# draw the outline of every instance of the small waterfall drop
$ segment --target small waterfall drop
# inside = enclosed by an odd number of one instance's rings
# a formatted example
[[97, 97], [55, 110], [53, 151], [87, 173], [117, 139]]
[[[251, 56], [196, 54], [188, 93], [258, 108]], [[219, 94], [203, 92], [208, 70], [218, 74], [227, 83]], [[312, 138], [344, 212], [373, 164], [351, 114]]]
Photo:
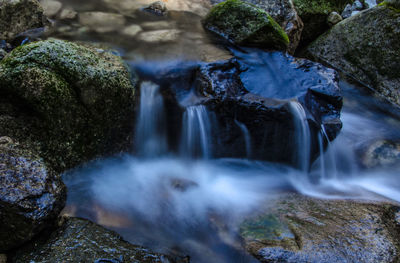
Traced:
[[211, 153], [210, 146], [211, 145], [210, 138], [211, 128], [209, 115], [207, 110], [205, 106], [201, 105], [194, 106], [190, 106], [186, 108], [183, 118], [183, 128], [182, 135], [181, 148], [181, 152], [182, 156], [194, 158], [202, 158], [207, 159], [211, 157]]
[[303, 107], [299, 102], [295, 101], [290, 101], [289, 103], [290, 111], [292, 112], [293, 116], [295, 131], [295, 146], [294, 157], [296, 165], [298, 168], [305, 172], [308, 172], [310, 164], [311, 139], [310, 135], [310, 131], [305, 111]]
[[136, 148], [138, 156], [149, 158], [150, 157], [156, 157], [166, 153], [167, 149], [166, 129], [164, 111], [163, 98], [159, 91], [159, 86], [151, 82], [144, 82], [141, 84], [140, 95], [140, 107], [137, 119], [136, 132]]
[[247, 128], [245, 124], [240, 122], [236, 120], [235, 119], [235, 124], [240, 128], [244, 138], [246, 149], [246, 156], [247, 158], [251, 158], [252, 153], [251, 146], [251, 137]]

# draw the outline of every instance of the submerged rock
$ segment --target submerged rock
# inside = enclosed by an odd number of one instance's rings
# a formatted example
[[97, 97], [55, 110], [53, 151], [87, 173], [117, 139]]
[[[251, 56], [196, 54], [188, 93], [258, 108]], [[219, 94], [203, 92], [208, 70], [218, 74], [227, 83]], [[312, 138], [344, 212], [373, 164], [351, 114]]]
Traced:
[[347, 4], [353, 2], [350, 0], [293, 0], [297, 12], [304, 24], [304, 28], [301, 36], [300, 47], [302, 48], [306, 46], [314, 40], [330, 28], [327, 22], [328, 15], [333, 12], [341, 13], [346, 5]]
[[235, 44], [247, 46], [256, 46], [267, 49], [271, 49], [286, 50], [289, 44], [289, 40], [287, 34], [282, 29], [267, 12], [251, 4], [237, 0], [228, 0], [213, 7], [204, 20], [204, 26], [206, 29], [226, 38]]
[[400, 144], [392, 141], [383, 140], [379, 140], [374, 142], [366, 147], [366, 149], [361, 150], [361, 152], [358, 156], [360, 157], [360, 161], [363, 166], [367, 168], [386, 167], [392, 167], [398, 165], [400, 160]]
[[104, 50], [91, 48], [60, 40], [49, 40], [25, 45], [14, 50], [0, 63], [0, 93], [9, 98], [0, 104], [5, 110], [0, 112], [0, 135], [15, 136], [19, 140], [35, 145], [46, 162], [59, 171], [63, 170], [105, 153], [109, 154], [124, 149], [127, 145], [133, 129], [132, 124], [134, 117], [135, 93], [134, 85], [136, 81], [135, 76], [131, 76], [120, 58]]
[[17, 263], [21, 262], [39, 262], [43, 263], [64, 262], [92, 262], [96, 263], [107, 262], [113, 262], [117, 263], [128, 262], [132, 263], [181, 262], [190, 262], [186, 259], [176, 258], [152, 252], [148, 249], [130, 244], [124, 240], [117, 234], [85, 219], [64, 217], [60, 227], [47, 238], [43, 237], [32, 244], [26, 246], [16, 252], [13, 258], [13, 262]]
[[119, 30], [121, 28], [125, 25], [126, 20], [124, 16], [120, 14], [101, 12], [85, 12], [79, 14], [79, 21], [81, 25], [85, 26], [94, 31], [100, 33], [105, 33]]
[[55, 220], [65, 204], [66, 194], [66, 189], [59, 176], [54, 173], [51, 169], [47, 168], [41, 159], [35, 154], [14, 142], [10, 137], [0, 137], [0, 252], [4, 252], [19, 246], [28, 241], [50, 224]]
[[307, 51], [309, 55], [316, 59], [327, 63], [351, 76], [357, 80], [376, 90], [380, 95], [399, 105], [400, 105], [400, 74], [398, 70], [400, 66], [400, 11], [388, 4], [384, 3], [379, 6], [369, 9], [351, 17], [336, 25], [328, 32], [319, 38], [308, 47]]
[[399, 228], [395, 221], [395, 215], [396, 209], [393, 205], [385, 203], [364, 203], [353, 201], [320, 200], [293, 194], [278, 199], [266, 208], [264, 213], [246, 220], [241, 227], [241, 235], [244, 239], [247, 250], [262, 262], [278, 262], [297, 263], [316, 262], [323, 263], [356, 262], [397, 262], [400, 258]]
[[48, 24], [47, 19], [42, 8], [37, 0], [0, 0], [0, 39], [11, 40], [19, 34], [31, 29], [39, 28], [44, 27]]
[[[272, 0], [243, 0], [243, 1], [256, 6], [266, 11], [282, 28], [288, 36], [290, 42], [289, 44], [288, 51], [293, 54], [299, 43], [301, 35], [303, 28], [303, 23], [297, 13], [291, 0], [278, 0], [280, 1]], [[223, 2], [223, 0], [212, 0], [213, 3], [218, 3]]]

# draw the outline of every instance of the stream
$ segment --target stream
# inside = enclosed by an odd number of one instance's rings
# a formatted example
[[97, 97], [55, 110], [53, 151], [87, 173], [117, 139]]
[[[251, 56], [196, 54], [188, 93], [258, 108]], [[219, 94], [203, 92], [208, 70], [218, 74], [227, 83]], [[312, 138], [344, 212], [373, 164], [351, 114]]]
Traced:
[[[97, 160], [67, 172], [63, 176], [68, 192], [67, 206], [64, 213], [89, 219], [115, 231], [131, 243], [145, 246], [160, 252], [190, 256], [191, 262], [256, 262], [241, 246], [241, 241], [238, 233], [240, 224], [246, 216], [257, 211], [262, 204], [284, 193], [295, 192], [318, 198], [336, 199], [389, 200], [400, 202], [399, 165], [388, 168], [366, 168], [359, 165], [359, 149], [381, 139], [399, 141], [400, 112], [381, 99], [375, 98], [361, 87], [341, 77], [339, 84], [344, 97], [344, 104], [341, 114], [343, 128], [336, 139], [324, 146], [327, 137], [323, 126], [319, 135], [319, 157], [310, 164], [311, 135], [302, 105], [290, 100], [290, 111], [293, 117], [296, 134], [296, 142], [290, 154], [295, 154], [296, 168], [288, 165], [252, 159], [252, 138], [245, 123], [234, 121], [241, 133], [245, 155], [241, 158], [216, 158], [211, 134], [217, 129], [214, 113], [205, 106], [194, 103], [187, 103], [182, 119], [181, 130], [176, 132], [179, 149], [171, 149], [166, 135], [169, 124], [166, 119], [164, 100], [158, 85], [147, 81], [142, 82], [138, 109], [134, 133], [136, 142], [131, 152], [105, 159]], [[143, 14], [126, 15], [126, 26], [137, 24], [141, 26], [141, 37], [131, 38], [121, 29], [104, 32], [90, 30], [86, 27], [80, 27], [76, 21], [56, 21], [57, 27], [49, 36], [78, 41], [91, 41], [111, 47], [135, 68], [139, 67], [156, 68], [168, 67], [178, 62], [211, 61], [230, 58], [231, 54], [204, 32], [201, 26], [200, 17], [184, 11], [171, 11], [168, 19], [164, 20]], [[64, 1], [79, 12], [119, 10], [118, 4], [111, 9], [108, 1], [87, 1], [82, 5], [77, 1]], [[166, 27], [169, 31], [168, 36], [176, 32], [179, 36], [168, 41], [145, 38], [143, 32], [151, 32], [155, 27]], [[272, 66], [273, 71], [269, 73], [277, 79], [272, 89], [277, 89], [290, 80], [280, 78], [281, 71]], [[194, 102], [196, 98], [182, 98], [181, 102]], [[254, 71], [261, 77], [262, 72]]]

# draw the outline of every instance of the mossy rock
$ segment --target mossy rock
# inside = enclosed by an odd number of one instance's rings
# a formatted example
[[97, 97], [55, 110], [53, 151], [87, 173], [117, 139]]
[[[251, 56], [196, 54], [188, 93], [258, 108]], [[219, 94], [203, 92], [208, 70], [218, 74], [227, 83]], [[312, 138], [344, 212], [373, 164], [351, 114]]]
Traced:
[[[120, 58], [104, 50], [91, 48], [65, 41], [52, 39], [33, 43], [22, 46], [14, 50], [0, 62], [0, 94], [8, 96], [16, 108], [17, 113], [14, 119], [24, 116], [31, 121], [29, 131], [21, 134], [18, 129], [4, 127], [0, 128], [0, 135], [15, 136], [20, 140], [33, 140], [39, 149], [41, 157], [59, 172], [87, 160], [109, 153], [121, 151], [127, 147], [133, 128], [136, 76], [131, 76], [126, 66]], [[6, 122], [1, 122], [7, 126], [13, 125]], [[11, 115], [5, 110], [5, 114]]]
[[337, 24], [328, 32], [320, 37], [307, 48], [307, 53], [311, 58], [325, 62], [338, 69], [373, 89], [380, 95], [398, 105], [400, 105], [400, 75], [399, 71], [400, 65], [400, 11], [391, 5], [384, 2], [383, 4], [361, 12]]
[[267, 12], [249, 3], [238, 0], [228, 0], [214, 6], [206, 17], [203, 24], [206, 29], [226, 38], [235, 44], [247, 46], [255, 46], [266, 49], [286, 50], [289, 44], [289, 39], [287, 35], [284, 31]]
[[294, 5], [297, 12], [304, 24], [304, 26], [300, 42], [299, 48], [303, 48], [314, 40], [319, 36], [329, 29], [329, 24], [327, 23], [327, 19], [328, 15], [332, 12], [336, 12], [341, 14], [347, 4], [351, 4], [354, 0], [293, 0]]
[[11, 40], [19, 34], [31, 29], [39, 28], [44, 27], [50, 24], [44, 14], [43, 9], [37, 0], [0, 0], [0, 39]]

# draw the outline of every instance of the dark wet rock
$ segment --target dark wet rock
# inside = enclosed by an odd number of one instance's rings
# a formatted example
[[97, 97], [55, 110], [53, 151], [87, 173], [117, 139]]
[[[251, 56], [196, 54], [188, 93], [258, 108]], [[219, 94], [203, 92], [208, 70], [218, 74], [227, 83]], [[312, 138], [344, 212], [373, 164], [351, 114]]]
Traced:
[[338, 23], [344, 19], [336, 12], [332, 12], [332, 14], [331, 12], [327, 18], [327, 23], [330, 25], [328, 26], [332, 26]]
[[[270, 53], [257, 50], [249, 50], [249, 54], [233, 51], [236, 57], [230, 60], [212, 63], [182, 65], [163, 72], [156, 71], [152, 76], [144, 76], [159, 84], [164, 92], [164, 96], [168, 104], [180, 103], [183, 107], [195, 104], [205, 104], [209, 110], [215, 113], [212, 135], [213, 154], [217, 157], [246, 157], [246, 151], [245, 142], [241, 124], [247, 127], [251, 140], [251, 158], [290, 163], [293, 162], [294, 143], [296, 139], [293, 117], [290, 108], [291, 100], [299, 102], [305, 108], [312, 135], [315, 139], [322, 123], [332, 141], [341, 129], [340, 112], [342, 104], [342, 98], [338, 85], [335, 71], [307, 60], [297, 59], [279, 52]], [[171, 106], [166, 116], [180, 116], [182, 112]], [[171, 137], [176, 137], [176, 130], [181, 130], [178, 124], [171, 133]], [[174, 120], [170, 119], [168, 123], [179, 123], [180, 119]], [[315, 156], [317, 149], [315, 140], [313, 146]]]
[[66, 192], [60, 177], [54, 173], [51, 169], [47, 168], [41, 159], [29, 150], [25, 149], [9, 137], [0, 137], [0, 253], [19, 246], [32, 238], [55, 220], [65, 204]]
[[330, 13], [335, 12], [341, 14], [346, 4], [353, 2], [350, 0], [293, 0], [297, 12], [304, 24], [304, 28], [302, 34], [299, 48], [303, 48], [313, 41], [320, 35], [329, 29], [329, 26], [327, 22], [327, 18]]
[[392, 141], [380, 140], [381, 141], [376, 141], [372, 143], [363, 149], [358, 152], [360, 152], [358, 156], [360, 157], [360, 161], [363, 167], [369, 168], [384, 167], [388, 167], [398, 165], [400, 160], [400, 144]]
[[400, 228], [394, 223], [396, 207], [388, 203], [364, 203], [353, 201], [320, 200], [302, 196], [295, 194], [291, 194], [271, 202], [263, 213], [246, 220], [241, 227], [241, 234], [244, 240], [247, 250], [262, 262], [278, 262], [297, 263], [316, 262], [323, 263], [356, 262], [397, 262], [400, 258], [399, 234]]
[[142, 10], [146, 12], [147, 12], [160, 16], [166, 16], [168, 12], [166, 5], [163, 1], [157, 1], [152, 3], [148, 6], [143, 8]]
[[38, 1], [34, 0], [0, 0], [0, 39], [11, 40], [17, 35], [31, 29], [44, 27], [48, 25], [47, 19], [44, 14], [43, 10]]
[[84, 219], [64, 217], [60, 223], [61, 225], [48, 237], [37, 240], [34, 243], [24, 247], [16, 252], [12, 260], [16, 263], [23, 262], [39, 262], [43, 263], [64, 262], [117, 263], [128, 262], [132, 263], [181, 262], [190, 262], [186, 259], [176, 258], [152, 252], [148, 249], [130, 244], [122, 239], [119, 235], [96, 224]]
[[219, 35], [238, 45], [249, 46], [255, 46], [268, 49], [286, 50], [289, 44], [289, 39], [286, 33], [276, 21], [264, 10], [254, 5], [238, 0], [228, 0], [214, 6], [204, 20], [203, 24], [206, 29]]
[[12, 51], [0, 64], [0, 128], [0, 134], [15, 137], [21, 142], [29, 144], [40, 152], [40, 156], [53, 168], [60, 171], [101, 155], [118, 152], [128, 147], [133, 128], [135, 97], [135, 76], [131, 76], [120, 58], [104, 50], [87, 47], [60, 40], [49, 40], [25, 45]]
[[[217, 155], [226, 156], [235, 156], [239, 149], [243, 149], [243, 136], [238, 126], [237, 122], [244, 124], [247, 128], [252, 139], [251, 146], [253, 158], [277, 161], [291, 162], [292, 157], [289, 153], [293, 151], [295, 138], [296, 138], [293, 125], [293, 115], [290, 108], [289, 100], [299, 101], [305, 108], [312, 135], [319, 131], [322, 123], [325, 127], [331, 140], [335, 138], [341, 127], [340, 114], [342, 99], [336, 79], [335, 72], [320, 65], [306, 60], [297, 59], [281, 53], [260, 53], [242, 54], [236, 53], [236, 58], [225, 62], [215, 63], [202, 66], [197, 73], [197, 87], [198, 93], [207, 98], [205, 103], [216, 113], [219, 124], [217, 142], [215, 142]], [[278, 71], [282, 73], [279, 78], [275, 78]]]
[[[280, 1], [272, 0], [245, 0], [243, 1], [254, 5], [266, 11], [284, 30], [288, 36], [290, 42], [289, 44], [288, 51], [293, 54], [299, 43], [301, 35], [303, 28], [303, 23], [297, 13], [291, 0], [278, 0]], [[223, 0], [212, 0], [213, 4], [223, 2]]]
[[384, 3], [379, 6], [363, 11], [351, 17], [336, 25], [328, 32], [320, 37], [307, 48], [307, 53], [315, 59], [327, 63], [340, 70], [373, 89], [375, 89], [377, 93], [395, 103], [400, 104], [400, 72], [396, 69], [400, 68], [400, 11], [386, 3]]

